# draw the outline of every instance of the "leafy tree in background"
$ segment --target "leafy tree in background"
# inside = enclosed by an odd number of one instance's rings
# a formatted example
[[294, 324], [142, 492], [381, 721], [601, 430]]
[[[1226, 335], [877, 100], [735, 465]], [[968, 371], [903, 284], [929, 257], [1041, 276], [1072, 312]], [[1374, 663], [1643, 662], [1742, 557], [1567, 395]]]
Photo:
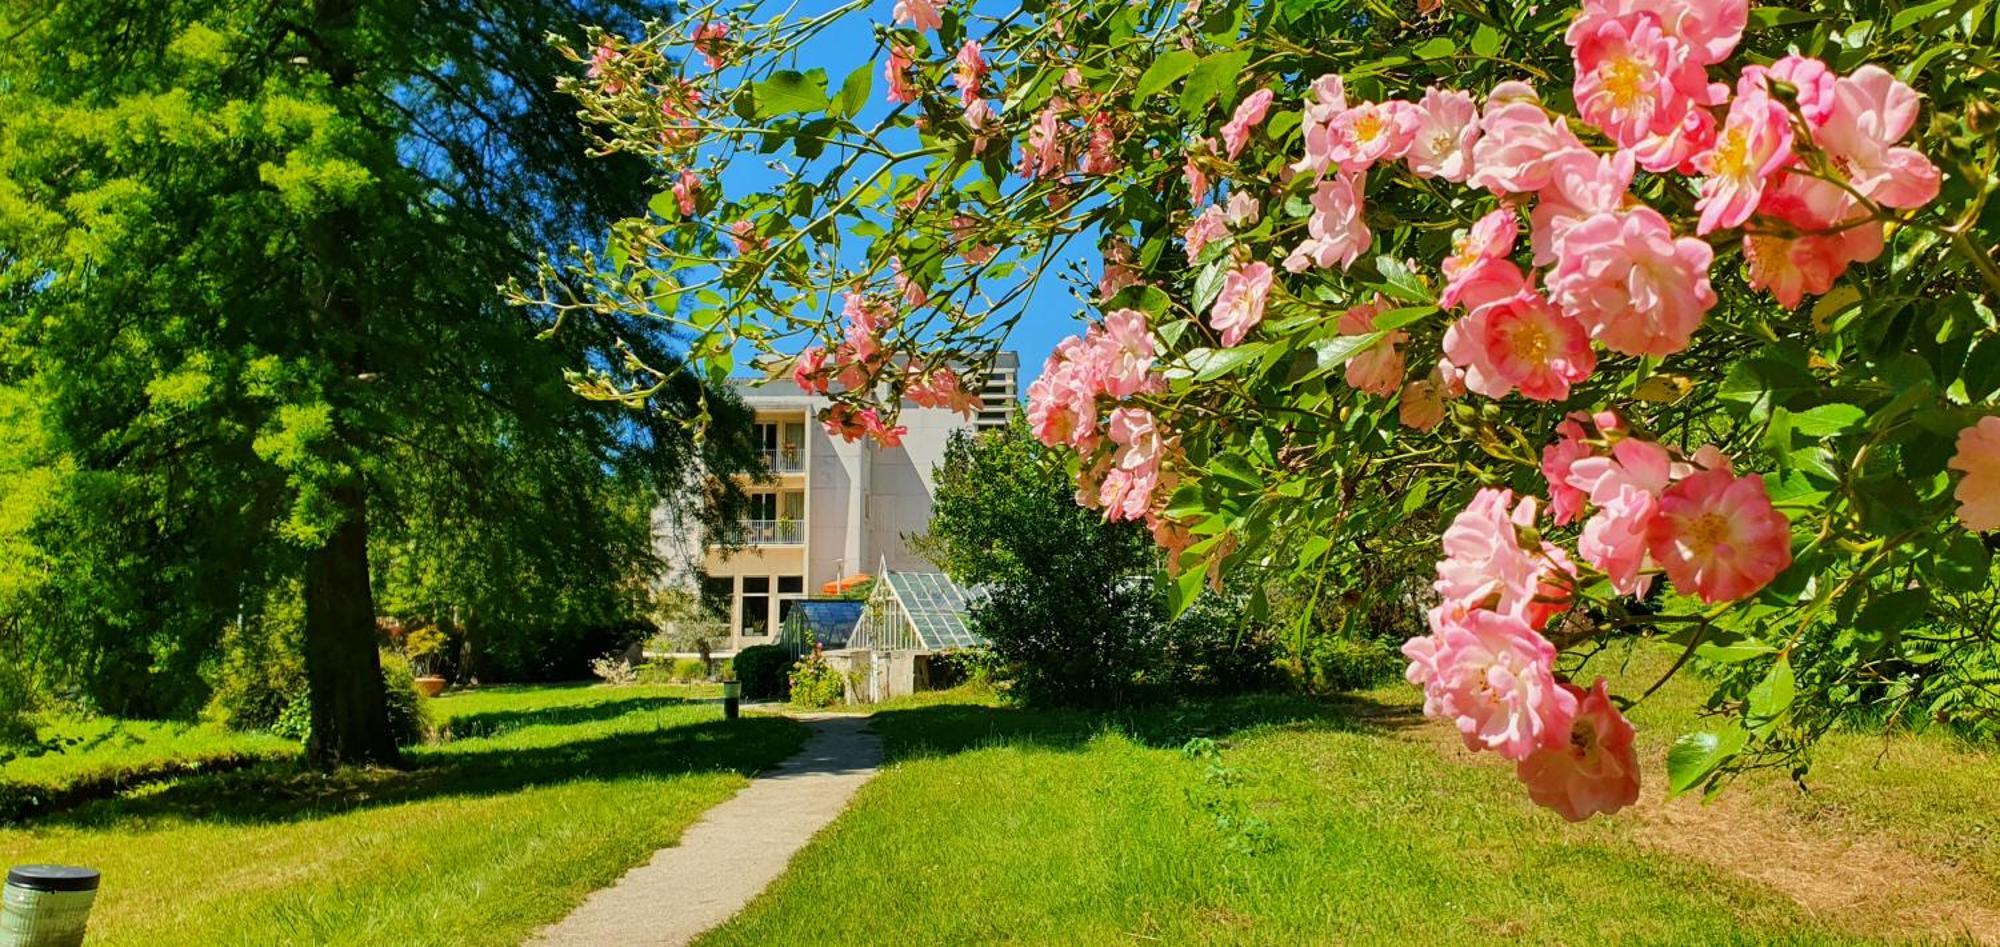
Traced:
[[1026, 700], [1062, 704], [1118, 704], [1130, 699], [1135, 670], [1152, 662], [1153, 631], [1162, 616], [1150, 577], [1156, 562], [1146, 532], [1134, 524], [1106, 524], [1096, 512], [1077, 506], [1064, 457], [1036, 442], [1018, 417], [1004, 431], [978, 436], [954, 433], [937, 472], [934, 513], [926, 550], [957, 582], [985, 587], [988, 594], [971, 609], [974, 626], [988, 639], [1014, 681], [1014, 692]]
[[[111, 711], [187, 713], [194, 679], [224, 626], [260, 611], [265, 592], [299, 580], [315, 764], [394, 761], [377, 664], [372, 554], [397, 559], [397, 596], [504, 617], [526, 597], [555, 590], [586, 612], [605, 603], [585, 601], [650, 563], [653, 501], [683, 493], [695, 460], [723, 476], [753, 462], [742, 416], [680, 372], [643, 411], [581, 400], [566, 388], [561, 369], [581, 363], [618, 377], [633, 356], [674, 363], [664, 332], [611, 316], [540, 343], [536, 325], [500, 304], [494, 286], [603, 219], [633, 213], [647, 201], [647, 170], [639, 162], [589, 160], [575, 141], [573, 106], [553, 92], [560, 65], [544, 37], [584, 21], [634, 25], [664, 8], [639, 0], [548, 0], [499, 4], [325, 0], [46, 3], [0, 0], [0, 419], [1, 519], [10, 556], [0, 595], [10, 629]], [[683, 421], [698, 415], [724, 422], [698, 446]], [[714, 523], [734, 518], [727, 488], [703, 508]]]

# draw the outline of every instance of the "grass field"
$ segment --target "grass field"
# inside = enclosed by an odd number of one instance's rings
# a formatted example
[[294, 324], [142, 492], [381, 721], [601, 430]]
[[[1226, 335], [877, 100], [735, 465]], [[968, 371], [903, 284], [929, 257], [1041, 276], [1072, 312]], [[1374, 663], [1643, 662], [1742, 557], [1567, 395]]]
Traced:
[[[1585, 943], [1842, 943], [1896, 935], [1952, 939], [2000, 917], [1991, 870], [2000, 839], [1991, 828], [2000, 807], [2000, 762], [1942, 738], [1836, 738], [1825, 747], [1811, 798], [1772, 779], [1750, 779], [1714, 805], [1654, 798], [1617, 818], [1574, 826], [1531, 806], [1496, 759], [1468, 756], [1440, 726], [1421, 721], [1414, 692], [1397, 685], [1336, 702], [1263, 697], [1118, 716], [1027, 712], [980, 700], [887, 708], [876, 717], [892, 764], [762, 898], [702, 944], [940, 944], [1002, 940], [1023, 943]], [[1666, 688], [1638, 711], [1652, 779], [1675, 725], [1692, 722], [1700, 688], [1692, 681]], [[1640, 655], [1625, 672], [1636, 683], [1665, 664], [1659, 654]]]
[[[11, 863], [53, 861], [92, 865], [105, 873], [91, 925], [93, 945], [514, 944], [676, 837], [698, 815], [745, 784], [747, 775], [795, 752], [805, 733], [796, 723], [771, 717], [724, 723], [715, 704], [687, 700], [702, 691], [677, 686], [575, 687], [489, 688], [432, 703], [449, 741], [412, 751], [409, 771], [364, 771], [333, 778], [298, 771], [289, 761], [159, 784], [0, 830], [0, 857]], [[191, 741], [222, 739], [218, 734], [195, 733]]]

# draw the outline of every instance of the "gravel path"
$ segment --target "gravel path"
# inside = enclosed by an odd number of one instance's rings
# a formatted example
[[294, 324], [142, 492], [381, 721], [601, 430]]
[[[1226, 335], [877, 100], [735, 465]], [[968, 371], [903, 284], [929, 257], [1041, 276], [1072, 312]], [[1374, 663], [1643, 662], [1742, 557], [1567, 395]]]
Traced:
[[658, 850], [647, 864], [633, 869], [612, 886], [595, 892], [563, 920], [539, 933], [530, 943], [542, 947], [575, 947], [607, 945], [682, 945], [737, 913], [784, 871], [793, 855], [842, 811], [853, 794], [877, 771], [883, 757], [879, 737], [866, 729], [868, 718], [846, 714], [801, 718], [814, 732], [800, 752], [688, 827], [677, 845]]

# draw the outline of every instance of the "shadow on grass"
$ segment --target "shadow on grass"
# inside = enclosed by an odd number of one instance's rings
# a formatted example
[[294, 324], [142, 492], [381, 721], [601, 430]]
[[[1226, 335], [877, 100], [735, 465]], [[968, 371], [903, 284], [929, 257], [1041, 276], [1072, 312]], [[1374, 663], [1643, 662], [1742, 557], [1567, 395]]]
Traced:
[[1370, 733], [1392, 732], [1423, 725], [1420, 707], [1389, 703], [1358, 695], [1323, 697], [1270, 694], [1255, 694], [1108, 711], [1048, 710], [989, 704], [942, 704], [879, 711], [873, 718], [875, 731], [883, 736], [887, 761], [947, 755], [997, 745], [1020, 745], [1059, 750], [1079, 750], [1102, 733], [1115, 732], [1152, 748], [1177, 749], [1197, 737], [1226, 741], [1256, 731], [1286, 730]]
[[806, 732], [799, 724], [782, 718], [745, 718], [734, 721], [717, 720], [595, 736], [544, 746], [520, 747], [469, 741], [411, 752], [409, 770], [355, 769], [329, 773], [303, 771], [291, 763], [272, 763], [238, 771], [186, 778], [152, 792], [95, 802], [35, 820], [35, 825], [102, 829], [134, 824], [189, 822], [242, 825], [282, 823], [323, 818], [368, 808], [444, 798], [491, 796], [582, 780], [608, 780], [725, 771], [751, 775], [781, 762], [801, 745]]
[[449, 715], [439, 722], [440, 736], [445, 742], [479, 738], [488, 738], [531, 726], [573, 726], [615, 719], [634, 712], [698, 703], [715, 703], [710, 699], [669, 696], [635, 696], [591, 702], [530, 708], [485, 710]]

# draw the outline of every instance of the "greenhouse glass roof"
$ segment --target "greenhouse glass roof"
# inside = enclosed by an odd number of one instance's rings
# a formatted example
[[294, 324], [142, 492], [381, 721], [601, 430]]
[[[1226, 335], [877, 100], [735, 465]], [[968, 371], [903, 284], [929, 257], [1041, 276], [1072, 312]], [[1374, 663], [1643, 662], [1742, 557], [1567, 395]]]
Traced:
[[[865, 607], [865, 602], [857, 600], [824, 600], [806, 599], [793, 603], [787, 621], [787, 637], [791, 638], [794, 631], [810, 631], [813, 641], [828, 649], [839, 649], [847, 646]], [[804, 639], [801, 634], [798, 639], [803, 643]]]
[[989, 642], [971, 630], [966, 609], [978, 592], [965, 590], [941, 573], [883, 572], [849, 647], [885, 650], [915, 649], [936, 651], [984, 646]]

